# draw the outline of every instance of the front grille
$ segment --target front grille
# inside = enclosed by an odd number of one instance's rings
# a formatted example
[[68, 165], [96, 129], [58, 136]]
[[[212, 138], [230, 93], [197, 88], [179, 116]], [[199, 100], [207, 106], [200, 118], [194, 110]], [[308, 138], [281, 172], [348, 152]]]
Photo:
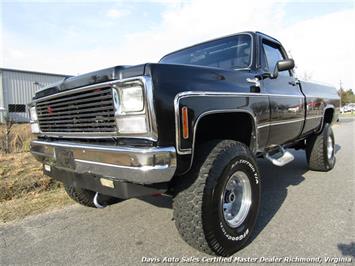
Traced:
[[39, 100], [36, 104], [36, 108], [38, 116], [39, 125], [42, 132], [55, 133], [77, 134], [88, 133], [116, 133], [117, 131], [114, 115], [114, 111], [112, 95], [112, 89], [108, 87], [106, 88], [101, 88], [91, 89], [83, 91], [70, 93], [60, 96], [51, 98], [43, 101]]

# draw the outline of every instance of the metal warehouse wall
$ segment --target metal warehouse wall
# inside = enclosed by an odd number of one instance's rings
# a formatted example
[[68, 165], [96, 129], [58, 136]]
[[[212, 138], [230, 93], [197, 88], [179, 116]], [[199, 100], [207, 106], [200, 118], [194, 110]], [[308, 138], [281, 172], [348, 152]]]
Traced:
[[[2, 94], [0, 89], [0, 107], [4, 107], [7, 111], [9, 104], [26, 104], [26, 113], [14, 112], [8, 113], [9, 117], [16, 122], [29, 122], [29, 117], [27, 107], [27, 105], [31, 100], [37, 90], [39, 90], [44, 86], [46, 86], [64, 79], [66, 76], [51, 74], [44, 73], [30, 72], [18, 70], [0, 69], [0, 77], [2, 80], [0, 88], [2, 84]], [[0, 122], [4, 122], [4, 113], [0, 113]], [[34, 84], [39, 82], [39, 85]]]

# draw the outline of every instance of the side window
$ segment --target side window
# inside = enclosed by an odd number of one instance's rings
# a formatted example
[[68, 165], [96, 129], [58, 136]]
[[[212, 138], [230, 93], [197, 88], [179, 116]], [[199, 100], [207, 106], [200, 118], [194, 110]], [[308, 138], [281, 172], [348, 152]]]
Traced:
[[[267, 71], [272, 72], [274, 69], [276, 65], [277, 61], [284, 59], [284, 58], [281, 51], [278, 47], [275, 47], [263, 42], [263, 48], [266, 59], [265, 61], [266, 70], [269, 70]], [[284, 76], [290, 76], [290, 75], [289, 71], [283, 71], [279, 73], [279, 75]]]

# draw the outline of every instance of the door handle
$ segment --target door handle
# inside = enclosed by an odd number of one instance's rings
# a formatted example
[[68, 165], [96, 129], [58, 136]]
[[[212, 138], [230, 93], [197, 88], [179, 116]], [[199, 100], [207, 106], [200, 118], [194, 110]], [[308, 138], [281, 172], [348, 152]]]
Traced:
[[260, 87], [261, 86], [260, 81], [258, 78], [252, 78], [254, 79], [248, 78], [246, 80], [247, 82], [252, 84], [256, 87]]
[[260, 93], [260, 85], [261, 87], [260, 80], [256, 77], [252, 79], [251, 78], [247, 78], [246, 80], [247, 82], [253, 84], [250, 87], [250, 92], [255, 93]]

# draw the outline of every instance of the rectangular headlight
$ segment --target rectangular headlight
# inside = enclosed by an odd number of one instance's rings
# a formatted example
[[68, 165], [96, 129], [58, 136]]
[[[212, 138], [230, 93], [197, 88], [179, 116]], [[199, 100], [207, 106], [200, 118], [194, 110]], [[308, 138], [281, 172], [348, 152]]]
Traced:
[[144, 115], [135, 115], [133, 116], [121, 116], [117, 118], [116, 119], [118, 126], [118, 130], [120, 134], [139, 134], [146, 133], [148, 129], [147, 128], [146, 116]]
[[123, 80], [114, 85], [112, 94], [114, 105], [116, 123], [118, 136], [122, 136], [129, 137], [129, 136], [156, 139], [156, 129], [155, 122], [152, 121], [152, 117], [155, 117], [153, 108], [152, 93], [152, 82], [150, 77], [136, 77]]
[[36, 111], [36, 107], [34, 106], [32, 107], [30, 107], [30, 120], [34, 122], [38, 120], [37, 112]]
[[37, 123], [31, 123], [31, 132], [35, 134], [36, 134], [40, 133], [39, 124]]
[[120, 99], [121, 108], [121, 112], [125, 113], [142, 111], [144, 107], [143, 92], [143, 88], [139, 84], [135, 84], [132, 86], [128, 86], [120, 88], [121, 92]]
[[29, 108], [30, 121], [31, 125], [31, 129], [32, 133], [36, 134], [40, 133], [40, 130], [38, 122], [38, 116], [36, 111], [36, 107], [34, 106], [33, 106]]

